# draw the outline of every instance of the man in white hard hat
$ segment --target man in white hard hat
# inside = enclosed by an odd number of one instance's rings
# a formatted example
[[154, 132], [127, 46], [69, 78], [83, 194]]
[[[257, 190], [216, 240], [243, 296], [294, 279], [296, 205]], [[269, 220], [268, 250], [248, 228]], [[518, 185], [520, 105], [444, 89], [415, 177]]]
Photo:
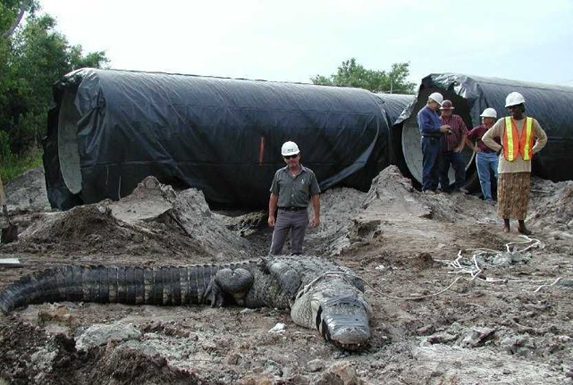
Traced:
[[270, 255], [280, 255], [289, 232], [291, 232], [291, 253], [295, 255], [302, 254], [302, 247], [306, 229], [309, 223], [307, 208], [310, 199], [313, 206], [313, 217], [310, 223], [311, 227], [317, 227], [320, 222], [320, 202], [319, 197], [320, 189], [314, 172], [300, 163], [300, 150], [296, 143], [288, 141], [282, 145], [281, 152], [286, 165], [275, 173], [270, 190], [268, 225], [274, 227]]
[[[491, 174], [497, 181], [498, 173], [498, 156], [497, 152], [487, 146], [482, 140], [483, 135], [494, 125], [497, 119], [497, 113], [495, 109], [486, 107], [480, 116], [482, 119], [482, 124], [475, 127], [469, 131], [466, 139], [466, 143], [476, 154], [476, 165], [482, 193], [484, 201], [493, 202], [491, 183]], [[499, 138], [493, 138], [499, 145], [500, 141]]]
[[440, 107], [443, 101], [443, 97], [439, 92], [435, 92], [429, 95], [426, 106], [419, 111], [417, 115], [417, 121], [421, 136], [421, 144], [423, 157], [422, 164], [423, 168], [422, 179], [422, 192], [436, 192], [438, 185], [439, 169], [440, 139], [443, 133], [449, 133], [451, 127], [447, 125], [442, 125], [436, 112]]
[[[504, 231], [510, 232], [510, 218], [518, 219], [518, 231], [522, 234], [528, 235], [532, 233], [525, 226], [530, 187], [531, 160], [534, 154], [540, 151], [547, 144], [547, 136], [537, 120], [525, 115], [525, 99], [519, 92], [511, 92], [506, 98], [506, 106], [511, 115], [498, 120], [482, 137], [482, 141], [489, 147], [495, 151], [501, 151], [499, 159], [498, 174], [498, 215], [504, 219]], [[495, 142], [496, 137], [501, 137], [501, 145]]]
[[[441, 125], [446, 125], [450, 127], [450, 133], [444, 134], [440, 156], [439, 173], [439, 178], [441, 190], [445, 192], [458, 191], [465, 191], [463, 187], [466, 179], [465, 162], [461, 154], [465, 145], [468, 130], [461, 116], [453, 113], [455, 108], [450, 100], [444, 100], [440, 108], [441, 114], [440, 119]], [[453, 168], [455, 173], [455, 182], [453, 190], [450, 186], [449, 174], [450, 164]]]

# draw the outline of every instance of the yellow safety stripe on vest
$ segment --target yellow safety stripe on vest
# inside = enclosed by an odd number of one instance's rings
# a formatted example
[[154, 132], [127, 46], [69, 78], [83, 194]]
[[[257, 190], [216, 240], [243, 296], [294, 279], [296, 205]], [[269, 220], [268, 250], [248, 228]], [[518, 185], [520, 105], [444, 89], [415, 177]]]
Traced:
[[509, 161], [513, 161], [515, 158], [513, 131], [512, 117], [505, 117], [505, 121], [506, 125], [505, 129], [504, 142], [505, 149], [504, 153], [504, 157]]
[[529, 160], [531, 159], [532, 141], [533, 129], [532, 131], [533, 119], [534, 118], [528, 117], [526, 119], [525, 130], [526, 131], [522, 133], [522, 136], [525, 136], [525, 140], [526, 141], [522, 142], [523, 146], [523, 151], [522, 156], [524, 160]]

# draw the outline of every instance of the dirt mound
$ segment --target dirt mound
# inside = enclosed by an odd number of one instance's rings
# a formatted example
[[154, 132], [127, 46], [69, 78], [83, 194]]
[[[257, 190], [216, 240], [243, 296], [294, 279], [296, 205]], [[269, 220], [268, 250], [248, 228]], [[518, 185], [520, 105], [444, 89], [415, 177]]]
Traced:
[[533, 178], [531, 190], [531, 199], [529, 205], [529, 213], [528, 218], [530, 223], [538, 228], [544, 227], [567, 232], [569, 232], [573, 238], [573, 181], [567, 181], [555, 183], [550, 181], [537, 178]]
[[123, 241], [128, 238], [128, 231], [120, 227], [118, 221], [111, 214], [111, 210], [107, 207], [100, 205], [88, 205], [84, 206], [77, 206], [66, 212], [49, 227], [38, 231], [30, 239], [39, 242], [68, 242], [72, 243], [85, 242], [90, 238], [99, 240], [102, 238], [118, 238]]
[[[305, 243], [305, 249], [309, 254], [334, 256], [339, 254], [342, 249], [347, 246], [347, 235], [351, 230], [353, 224], [352, 220], [367, 194], [363, 192], [348, 188], [335, 188], [328, 191], [321, 195], [321, 224], [315, 228], [308, 228]], [[309, 215], [313, 215], [312, 210], [309, 210]]]
[[106, 384], [140, 383], [145, 384], [197, 384], [201, 382], [195, 374], [169, 367], [163, 357], [149, 357], [139, 352], [127, 349], [114, 349], [113, 344], [83, 352], [76, 351], [74, 339], [61, 334], [49, 335], [40, 327], [12, 320], [11, 324], [0, 322], [0, 357], [4, 357], [0, 366], [0, 378], [10, 378], [13, 384], [41, 383], [46, 384], [88, 384], [103, 383], [104, 377]]
[[199, 257], [208, 257], [212, 261], [224, 257], [247, 259], [252, 257], [249, 243], [238, 234], [228, 229], [216, 213], [211, 212], [200, 190], [190, 189], [177, 193], [169, 186], [162, 185], [153, 176], [142, 181], [130, 196], [124, 198], [117, 202], [103, 201], [97, 204], [77, 206], [66, 212], [42, 213], [37, 214], [31, 219], [29, 227], [20, 234], [21, 241], [7, 246], [2, 252], [16, 252], [39, 253], [48, 250], [65, 254], [87, 255], [94, 254], [121, 255], [127, 254], [144, 256], [151, 255], [166, 262], [165, 257], [177, 257], [190, 263]]

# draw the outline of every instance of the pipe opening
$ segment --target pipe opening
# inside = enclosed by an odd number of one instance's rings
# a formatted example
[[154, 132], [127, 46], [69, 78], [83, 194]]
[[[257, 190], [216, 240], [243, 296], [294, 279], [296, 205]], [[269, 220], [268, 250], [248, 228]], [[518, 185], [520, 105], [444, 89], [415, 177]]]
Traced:
[[[436, 88], [426, 88], [419, 91], [417, 101], [409, 118], [404, 121], [402, 125], [401, 140], [401, 146], [405, 163], [408, 170], [413, 178], [420, 183], [422, 182], [422, 162], [421, 137], [417, 123], [416, 116], [420, 109], [424, 107], [430, 94], [434, 92], [439, 92], [443, 95], [445, 99], [451, 100], [455, 108], [454, 114], [460, 115], [469, 131], [474, 127], [470, 114], [470, 107], [465, 99], [452, 92]], [[467, 145], [462, 152], [463, 159], [466, 166], [466, 182], [472, 179], [471, 171], [475, 169], [472, 165], [474, 154]], [[453, 184], [455, 180], [454, 170], [450, 165], [449, 176], [450, 182]]]
[[77, 194], [81, 191], [82, 185], [82, 177], [80, 167], [80, 158], [77, 137], [78, 120], [80, 119], [80, 115], [74, 104], [74, 100], [76, 95], [76, 91], [65, 90], [63, 95], [59, 113], [58, 126], [58, 152], [60, 168], [65, 184], [71, 193]]

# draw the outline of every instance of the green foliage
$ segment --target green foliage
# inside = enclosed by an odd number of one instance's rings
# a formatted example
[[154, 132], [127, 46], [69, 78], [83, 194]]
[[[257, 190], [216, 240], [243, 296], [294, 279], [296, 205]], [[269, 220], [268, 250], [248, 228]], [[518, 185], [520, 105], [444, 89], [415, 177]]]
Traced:
[[320, 75], [311, 78], [312, 84], [334, 86], [364, 88], [373, 92], [378, 92], [408, 94], [413, 94], [415, 89], [415, 83], [406, 81], [409, 75], [409, 63], [393, 63], [390, 72], [373, 70], [369, 70], [357, 63], [355, 57], [345, 61], [338, 68], [337, 73], [328, 77]]
[[101, 68], [109, 62], [104, 52], [92, 52], [84, 55], [80, 45], [71, 46], [63, 35], [55, 30], [56, 23], [54, 18], [46, 14], [37, 15], [37, 2], [29, 0], [4, 0], [0, 6], [0, 36], [14, 25], [21, 10], [27, 10], [25, 23], [21, 23], [11, 36], [0, 38], [0, 162], [4, 173], [4, 168], [16, 169], [22, 164], [27, 164], [31, 158], [26, 154], [37, 151], [41, 138], [45, 135], [47, 123], [47, 114], [52, 98], [52, 86], [63, 75], [73, 70], [83, 67]]
[[[24, 154], [18, 156], [10, 153], [8, 157], [3, 158], [0, 164], [0, 176], [3, 182], [6, 183], [12, 180], [27, 170], [40, 167], [42, 164], [42, 151], [37, 147]], [[6, 133], [0, 131], [0, 136]]]

